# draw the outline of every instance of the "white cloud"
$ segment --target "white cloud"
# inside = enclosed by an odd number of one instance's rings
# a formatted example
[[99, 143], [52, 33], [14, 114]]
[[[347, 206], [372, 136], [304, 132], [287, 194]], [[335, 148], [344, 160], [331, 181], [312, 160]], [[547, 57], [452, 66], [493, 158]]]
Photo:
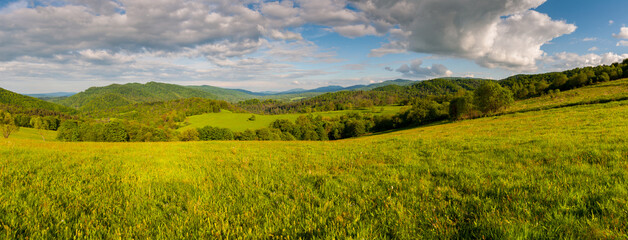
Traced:
[[609, 52], [600, 55], [592, 53], [583, 55], [579, 55], [575, 53], [560, 52], [562, 53], [557, 53], [551, 56], [546, 57], [543, 61], [547, 64], [552, 66], [556, 69], [561, 70], [589, 66], [608, 65], [616, 62], [620, 62], [624, 59], [628, 58], [628, 54], [618, 54]]
[[628, 39], [628, 27], [621, 27], [620, 32], [617, 34], [613, 34], [612, 36], [619, 39]]
[[599, 49], [599, 48], [594, 46], [594, 47], [589, 48], [588, 51], [598, 51]]
[[616, 45], [617, 46], [628, 46], [628, 41], [624, 40], [619, 41]]
[[589, 37], [591, 38], [585, 38], [581, 41], [588, 42], [593, 41], [597, 41], [597, 38], [593, 37]]
[[[399, 26], [402, 30], [411, 33], [407, 39], [408, 47], [411, 51], [472, 59], [482, 66], [512, 69], [534, 69], [537, 61], [543, 56], [542, 45], [557, 37], [571, 33], [576, 29], [575, 25], [553, 20], [548, 16], [529, 9], [536, 8], [546, 0], [513, 0], [509, 1], [497, 0], [478, 1], [467, 0], [355, 0], [353, 2], [362, 10], [372, 22], [381, 21], [386, 22], [393, 26]], [[386, 51], [380, 51], [371, 54], [377, 57]], [[382, 50], [388, 50], [392, 48], [386, 47]]]
[[[0, 47], [0, 60], [9, 60], [21, 56], [32, 56], [47, 57], [72, 51], [86, 49], [107, 49], [111, 51], [122, 50], [132, 52], [154, 51], [175, 52], [221, 41], [257, 41], [261, 36], [258, 26], [265, 21], [259, 13], [241, 4], [231, 4], [217, 0], [208, 2], [194, 1], [168, 1], [134, 0], [132, 1], [121, 1], [118, 7], [116, 1], [81, 1], [79, 5], [68, 2], [59, 6], [55, 5], [33, 8], [23, 8], [0, 15], [0, 32], [3, 36], [3, 43]], [[114, 11], [123, 8], [124, 14]]]
[[614, 21], [613, 20], [609, 20], [609, 25], [613, 25], [614, 23]]
[[344, 36], [353, 38], [354, 37], [358, 37], [368, 35], [377, 35], [377, 31], [376, 30], [373, 26], [369, 25], [345, 25], [347, 26], [343, 26], [333, 27], [333, 30], [338, 33]]
[[389, 54], [406, 53], [409, 46], [408, 37], [410, 36], [410, 32], [407, 32], [400, 29], [391, 29], [390, 32], [389, 42], [384, 44], [379, 48], [371, 50], [368, 56], [371, 57], [380, 57]]
[[416, 59], [411, 62], [410, 66], [409, 64], [404, 64], [395, 71], [402, 73], [404, 77], [411, 78], [421, 78], [434, 77], [451, 76], [453, 73], [442, 64], [434, 64], [430, 67], [420, 67], [423, 63], [421, 59]]
[[298, 3], [301, 9], [301, 16], [305, 21], [316, 24], [335, 27], [336, 26], [353, 25], [363, 23], [368, 21], [362, 13], [350, 10], [346, 8], [347, 2], [344, 0], [318, 0], [314, 1], [310, 0], [299, 0]]

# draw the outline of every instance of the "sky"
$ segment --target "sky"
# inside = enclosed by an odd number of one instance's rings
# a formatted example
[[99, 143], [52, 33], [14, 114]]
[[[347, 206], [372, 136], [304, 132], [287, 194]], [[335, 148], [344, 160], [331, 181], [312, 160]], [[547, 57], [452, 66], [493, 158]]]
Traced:
[[308, 89], [331, 85], [345, 86], [374, 83], [395, 79], [425, 80], [440, 77], [468, 77], [500, 79], [513, 75], [559, 71], [578, 67], [608, 64], [628, 58], [628, 1], [624, 0], [286, 0], [276, 1], [230, 0], [0, 0], [0, 87], [20, 93], [78, 92], [94, 86], [154, 81], [184, 85], [208, 85], [257, 91], [277, 91], [298, 88]]

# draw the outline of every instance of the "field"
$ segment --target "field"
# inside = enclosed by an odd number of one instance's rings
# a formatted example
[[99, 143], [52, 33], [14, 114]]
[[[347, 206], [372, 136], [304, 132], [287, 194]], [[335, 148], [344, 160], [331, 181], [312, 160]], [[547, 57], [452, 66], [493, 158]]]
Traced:
[[[190, 124], [178, 130], [183, 130], [191, 128], [200, 128], [206, 126], [211, 126], [215, 127], [228, 128], [233, 131], [244, 131], [248, 129], [254, 130], [267, 127], [276, 120], [281, 119], [288, 119], [294, 122], [301, 114], [262, 115], [247, 113], [234, 113], [224, 109], [219, 113], [211, 113], [187, 117], [189, 118], [185, 121]], [[396, 114], [401, 110], [402, 106], [386, 106], [384, 107], [374, 107], [373, 109], [359, 110], [349, 110], [339, 111], [321, 112], [311, 113], [314, 115], [320, 115], [326, 117], [334, 117], [353, 112], [379, 114]], [[254, 115], [255, 117], [255, 121], [247, 120]]]
[[[16, 132], [11, 134], [10, 138], [13, 139], [24, 139], [35, 140], [44, 141], [44, 139], [47, 141], [56, 141], [57, 132], [56, 131], [44, 130], [39, 130], [31, 128], [21, 128]], [[43, 134], [43, 139], [41, 134], [39, 133]]]
[[518, 102], [507, 109], [503, 112], [510, 112], [527, 111], [545, 109], [577, 105], [620, 100], [628, 100], [628, 78], [619, 80], [592, 85], [568, 91], [545, 95], [540, 97], [527, 99]]
[[264, 239], [331, 238], [379, 239], [384, 238], [416, 239], [455, 238], [517, 239], [524, 238], [599, 238], [628, 239], [628, 100], [605, 103], [526, 112], [434, 125], [367, 137], [326, 142], [236, 142], [114, 143], [67, 143], [13, 138], [0, 140], [0, 236], [7, 238], [260, 238]]

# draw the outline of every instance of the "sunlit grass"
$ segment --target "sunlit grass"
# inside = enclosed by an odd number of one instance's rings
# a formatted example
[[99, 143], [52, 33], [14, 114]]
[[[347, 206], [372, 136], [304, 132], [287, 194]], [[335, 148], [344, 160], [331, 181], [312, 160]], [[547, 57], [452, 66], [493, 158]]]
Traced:
[[620, 99], [624, 100], [628, 99], [628, 78], [614, 81], [601, 83], [554, 94], [547, 94], [540, 97], [527, 99], [518, 101], [503, 112], [511, 112], [535, 110], [581, 104], [586, 104], [594, 102], [599, 102], [612, 101]]
[[423, 239], [446, 238], [483, 238], [502, 239], [525, 238], [610, 238], [618, 239], [627, 238], [628, 220], [628, 101], [622, 101], [522, 113], [441, 124], [368, 137], [327, 142], [258, 142], [92, 143], [43, 142], [29, 139], [0, 140], [0, 236], [8, 238], [203, 238], [338, 238], [375, 239], [380, 238]]
[[[44, 141], [56, 141], [57, 132], [55, 131], [45, 130], [41, 130], [30, 128], [26, 128], [22, 127], [16, 132], [12, 133], [9, 137], [9, 139], [26, 139]], [[42, 137], [43, 134], [43, 139]]]

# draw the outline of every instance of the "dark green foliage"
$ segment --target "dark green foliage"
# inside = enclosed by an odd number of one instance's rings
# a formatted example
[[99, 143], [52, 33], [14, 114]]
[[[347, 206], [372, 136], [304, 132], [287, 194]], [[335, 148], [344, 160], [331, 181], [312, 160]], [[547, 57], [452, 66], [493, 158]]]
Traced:
[[57, 137], [57, 139], [61, 141], [74, 142], [80, 141], [80, 136], [79, 125], [77, 122], [73, 121], [66, 121], [62, 122], [58, 130]]
[[205, 141], [214, 140], [233, 140], [234, 136], [233, 132], [229, 129], [225, 128], [221, 128], [209, 126], [208, 126], [201, 128], [197, 129], [199, 140]]
[[449, 106], [449, 115], [451, 119], [457, 120], [461, 119], [468, 113], [473, 109], [473, 95], [466, 93], [461, 93], [462, 96], [455, 97], [450, 103]]
[[410, 109], [400, 114], [405, 126], [415, 126], [424, 124], [440, 120], [446, 119], [448, 117], [448, 113], [449, 107], [445, 104], [441, 104], [433, 100], [425, 98], [415, 99]]
[[44, 117], [31, 117], [30, 120], [29, 125], [36, 129], [48, 130], [52, 130], [56, 131], [60, 125], [62, 121], [58, 118], [54, 116], [46, 116]]
[[115, 122], [110, 122], [104, 125], [103, 133], [104, 133], [106, 143], [107, 142], [125, 142], [129, 141], [129, 136], [123, 125], [119, 122], [113, 121]]
[[197, 129], [193, 128], [189, 129], [187, 129], [182, 131], [179, 135], [179, 138], [177, 138], [181, 141], [196, 141], [200, 140], [199, 133]]
[[249, 141], [258, 140], [257, 136], [255, 132], [249, 129], [248, 129], [243, 132], [237, 133], [235, 135], [235, 139], [238, 140], [245, 141]]
[[80, 123], [79, 129], [80, 141], [98, 142], [102, 142], [106, 141], [104, 130], [104, 124], [99, 122], [93, 123], [86, 122], [81, 124]]
[[16, 114], [15, 117], [15, 123], [17, 126], [24, 127], [32, 127], [30, 124], [31, 116], [23, 114]]
[[263, 140], [261, 141], [268, 140], [275, 140], [273, 141], [281, 140], [281, 131], [277, 129], [263, 128], [255, 131], [258, 140]]
[[367, 131], [366, 127], [363, 121], [355, 120], [356, 119], [352, 119], [345, 122], [344, 127], [344, 131], [342, 132], [342, 136], [343, 138], [347, 138], [356, 137], [364, 135]]
[[512, 96], [512, 92], [509, 90], [500, 86], [498, 83], [490, 81], [485, 81], [479, 88], [475, 90], [474, 95], [474, 101], [477, 108], [484, 113], [494, 112], [510, 104], [514, 101]]

